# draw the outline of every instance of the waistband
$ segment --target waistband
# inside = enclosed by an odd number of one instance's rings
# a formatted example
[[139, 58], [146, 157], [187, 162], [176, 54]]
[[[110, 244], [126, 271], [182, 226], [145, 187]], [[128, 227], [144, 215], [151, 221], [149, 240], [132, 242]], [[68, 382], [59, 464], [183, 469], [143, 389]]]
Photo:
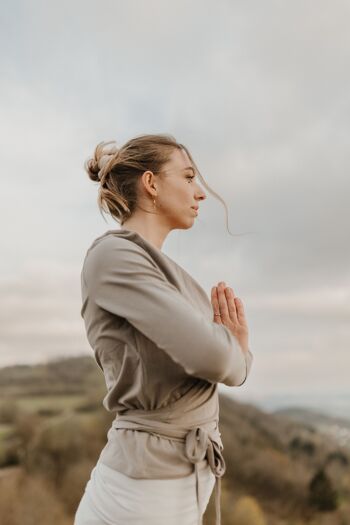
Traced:
[[198, 512], [198, 525], [202, 525], [199, 494], [200, 486], [198, 470], [198, 463], [207, 458], [211, 470], [215, 477], [215, 512], [216, 516], [215, 525], [221, 525], [221, 478], [224, 474], [226, 470], [226, 466], [222, 453], [223, 445], [221, 439], [221, 434], [218, 427], [218, 418], [205, 418], [197, 422], [194, 414], [192, 426], [181, 426], [181, 416], [175, 421], [170, 422], [157, 417], [156, 412], [151, 410], [133, 409], [116, 417], [112, 424], [113, 428], [123, 428], [146, 431], [159, 436], [185, 443], [185, 454], [188, 459], [194, 466], [194, 470], [196, 478], [196, 492]]

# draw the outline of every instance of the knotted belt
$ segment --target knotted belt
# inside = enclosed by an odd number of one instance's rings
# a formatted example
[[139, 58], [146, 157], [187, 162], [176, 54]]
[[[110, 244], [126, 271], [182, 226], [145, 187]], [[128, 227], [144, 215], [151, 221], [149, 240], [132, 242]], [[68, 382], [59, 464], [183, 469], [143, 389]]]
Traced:
[[218, 420], [207, 419], [197, 423], [193, 428], [186, 428], [179, 426], [178, 422], [173, 422], [156, 420], [154, 413], [152, 418], [152, 412], [158, 412], [150, 410], [134, 409], [120, 415], [113, 421], [112, 426], [115, 428], [123, 428], [146, 431], [156, 435], [177, 441], [184, 442], [185, 446], [185, 454], [189, 461], [193, 464], [196, 478], [196, 493], [198, 513], [198, 525], [202, 525], [199, 492], [199, 480], [198, 463], [207, 457], [210, 468], [215, 477], [215, 512], [216, 516], [215, 525], [221, 525], [221, 478], [225, 472], [226, 468], [225, 462], [221, 451], [223, 447], [218, 426]]

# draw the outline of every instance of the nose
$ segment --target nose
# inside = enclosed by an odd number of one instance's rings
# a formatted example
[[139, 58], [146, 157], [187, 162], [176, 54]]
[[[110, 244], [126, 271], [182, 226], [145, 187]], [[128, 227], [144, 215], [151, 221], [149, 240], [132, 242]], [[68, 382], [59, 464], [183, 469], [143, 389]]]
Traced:
[[206, 195], [204, 191], [199, 188], [199, 190], [196, 194], [195, 196], [196, 200], [205, 200], [207, 196]]
[[204, 193], [200, 193], [202, 194], [198, 195], [195, 197], [197, 201], [204, 200], [206, 199], [206, 194]]

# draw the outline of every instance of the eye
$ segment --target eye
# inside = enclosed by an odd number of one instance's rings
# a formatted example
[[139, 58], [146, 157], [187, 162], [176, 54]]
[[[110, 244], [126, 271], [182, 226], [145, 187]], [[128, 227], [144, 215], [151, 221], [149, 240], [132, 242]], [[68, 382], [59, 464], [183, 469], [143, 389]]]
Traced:
[[191, 175], [193, 176], [187, 176], [186, 178], [191, 180], [192, 181], [195, 177], [195, 175]]

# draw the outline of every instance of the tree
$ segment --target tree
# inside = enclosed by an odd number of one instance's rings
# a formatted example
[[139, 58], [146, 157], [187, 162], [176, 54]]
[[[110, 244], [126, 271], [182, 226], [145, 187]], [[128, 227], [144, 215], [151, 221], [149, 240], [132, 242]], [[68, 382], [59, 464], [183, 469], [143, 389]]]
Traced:
[[309, 484], [309, 500], [310, 504], [318, 510], [323, 511], [329, 511], [337, 509], [337, 494], [329, 478], [323, 469], [324, 468], [320, 468], [315, 474], [312, 478]]

